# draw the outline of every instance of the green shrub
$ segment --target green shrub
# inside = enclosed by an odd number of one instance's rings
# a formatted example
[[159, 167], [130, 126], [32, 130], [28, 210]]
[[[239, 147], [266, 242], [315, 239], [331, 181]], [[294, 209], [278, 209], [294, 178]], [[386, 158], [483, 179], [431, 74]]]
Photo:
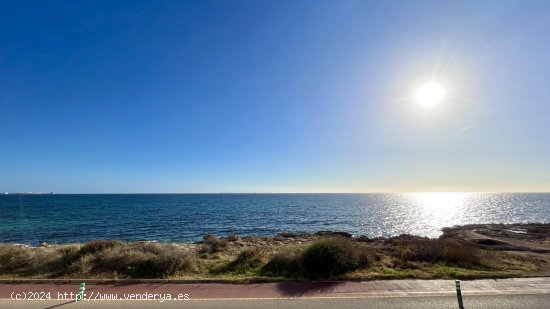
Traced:
[[264, 263], [265, 253], [261, 249], [257, 248], [250, 249], [246, 249], [242, 251], [236, 258], [236, 259], [229, 263], [226, 267], [225, 271], [241, 272], [245, 272], [254, 269], [258, 267]]
[[314, 242], [307, 248], [303, 254], [302, 261], [303, 266], [306, 276], [313, 278], [326, 278], [342, 274], [346, 272], [368, 266], [370, 263], [369, 253], [363, 248], [359, 247], [347, 238], [341, 237], [331, 237], [329, 238], [323, 238]]
[[288, 277], [296, 277], [300, 276], [303, 272], [302, 266], [301, 255], [295, 252], [281, 252], [283, 253], [278, 253], [272, 256], [268, 263], [262, 267], [262, 272], [267, 275], [276, 275]]

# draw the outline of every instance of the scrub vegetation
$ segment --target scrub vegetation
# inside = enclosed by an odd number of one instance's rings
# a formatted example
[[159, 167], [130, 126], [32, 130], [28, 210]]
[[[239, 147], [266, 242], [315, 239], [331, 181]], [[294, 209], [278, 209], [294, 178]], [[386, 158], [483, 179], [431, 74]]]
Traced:
[[173, 279], [243, 281], [320, 280], [324, 279], [353, 280], [419, 278], [499, 278], [550, 274], [550, 250], [546, 249], [550, 235], [548, 225], [526, 225], [525, 232], [510, 236], [502, 232], [496, 233], [494, 228], [488, 228], [485, 234], [471, 227], [457, 227], [445, 230], [441, 238], [433, 239], [407, 235], [385, 238], [352, 237], [348, 234], [340, 232], [321, 232], [314, 234], [281, 234], [275, 237], [241, 237], [237, 235], [221, 238], [207, 234], [201, 242], [192, 244], [173, 244], [150, 242], [136, 242], [130, 243], [114, 240], [98, 240], [83, 244], [52, 245], [47, 243], [36, 247], [13, 244], [0, 244], [0, 279], [30, 278], [145, 279]]

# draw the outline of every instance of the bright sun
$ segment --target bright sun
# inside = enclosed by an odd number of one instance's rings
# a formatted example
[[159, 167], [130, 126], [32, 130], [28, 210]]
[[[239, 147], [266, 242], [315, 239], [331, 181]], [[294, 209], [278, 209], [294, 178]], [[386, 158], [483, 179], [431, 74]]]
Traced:
[[416, 101], [421, 105], [425, 107], [431, 107], [441, 102], [445, 94], [445, 90], [440, 84], [433, 82], [429, 82], [422, 85], [417, 91], [415, 97]]

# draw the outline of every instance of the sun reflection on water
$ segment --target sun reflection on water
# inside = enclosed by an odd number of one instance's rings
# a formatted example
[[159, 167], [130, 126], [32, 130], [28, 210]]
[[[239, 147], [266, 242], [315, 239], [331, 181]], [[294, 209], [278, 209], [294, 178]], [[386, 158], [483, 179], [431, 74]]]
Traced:
[[442, 226], [449, 226], [454, 225], [458, 216], [460, 216], [464, 211], [466, 198], [472, 193], [466, 192], [420, 192], [418, 193], [409, 193], [412, 202], [417, 208], [421, 217], [431, 224]]

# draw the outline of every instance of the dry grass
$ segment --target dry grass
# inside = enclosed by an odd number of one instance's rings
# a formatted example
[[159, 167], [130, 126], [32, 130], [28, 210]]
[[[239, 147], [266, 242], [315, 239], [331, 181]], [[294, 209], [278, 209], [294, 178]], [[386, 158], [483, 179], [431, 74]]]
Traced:
[[240, 273], [245, 273], [249, 271], [253, 270], [265, 264], [267, 253], [266, 251], [259, 248], [250, 248], [244, 250], [240, 252], [236, 258], [225, 266], [224, 269], [226, 271]]
[[110, 273], [120, 277], [143, 278], [165, 278], [175, 274], [180, 271], [189, 271], [194, 269], [194, 258], [188, 253], [173, 245], [152, 243], [137, 243], [129, 244], [121, 243], [113, 246], [108, 246], [95, 252], [82, 257], [91, 256], [83, 260], [81, 264], [82, 268], [76, 271], [87, 271], [90, 273]]
[[45, 274], [49, 276], [56, 273], [65, 265], [62, 253], [57, 250], [49, 248], [29, 248], [25, 247], [0, 244], [0, 274], [14, 274], [18, 276], [31, 276]]
[[227, 240], [223, 239], [219, 239], [219, 238], [212, 234], [208, 234], [203, 237], [203, 240], [202, 245], [200, 249], [200, 253], [215, 253], [224, 251], [227, 247], [228, 243]]
[[164, 278], [175, 274], [181, 271], [192, 271], [194, 267], [194, 257], [175, 245], [148, 243], [126, 243], [118, 241], [94, 241], [82, 246], [40, 247], [33, 248], [8, 245], [0, 245], [0, 275], [10, 275], [16, 277], [31, 277], [35, 276], [48, 277], [70, 277], [86, 275], [91, 277], [150, 278]]
[[91, 242], [86, 244], [60, 245], [34, 247], [0, 244], [0, 277], [8, 278], [158, 278], [211, 279], [230, 280], [273, 279], [277, 280], [319, 278], [363, 280], [373, 279], [426, 278], [472, 278], [505, 277], [531, 275], [550, 275], [550, 254], [529, 252], [507, 252], [482, 249], [454, 238], [431, 239], [407, 235], [386, 239], [358, 240], [340, 237], [310, 238], [308, 243], [283, 241], [275, 239], [269, 243], [264, 239], [231, 237], [230, 241], [207, 234], [202, 243], [185, 245], [137, 242], [133, 243], [105, 240]]
[[433, 239], [407, 236], [397, 241], [396, 251], [395, 257], [399, 259], [402, 263], [413, 262], [421, 262], [436, 263], [443, 262], [468, 268], [478, 265], [482, 262], [479, 250], [471, 245], [452, 239]]

